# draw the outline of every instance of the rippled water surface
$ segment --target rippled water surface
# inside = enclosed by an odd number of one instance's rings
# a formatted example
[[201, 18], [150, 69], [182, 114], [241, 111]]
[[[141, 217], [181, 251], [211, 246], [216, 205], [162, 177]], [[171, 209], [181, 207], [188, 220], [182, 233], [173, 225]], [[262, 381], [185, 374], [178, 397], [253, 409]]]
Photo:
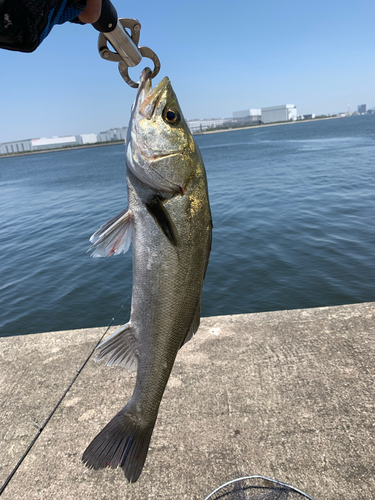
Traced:
[[[214, 223], [213, 246], [202, 299], [202, 316], [313, 307], [375, 300], [375, 115], [353, 117], [233, 131], [196, 137], [206, 164]], [[126, 303], [116, 322], [125, 322], [129, 313], [132, 274], [131, 253], [106, 259], [91, 259], [86, 252], [90, 235], [104, 222], [126, 206], [126, 191], [124, 146], [102, 147], [0, 159], [1, 258], [0, 315], [2, 336], [107, 325], [121, 306]]]

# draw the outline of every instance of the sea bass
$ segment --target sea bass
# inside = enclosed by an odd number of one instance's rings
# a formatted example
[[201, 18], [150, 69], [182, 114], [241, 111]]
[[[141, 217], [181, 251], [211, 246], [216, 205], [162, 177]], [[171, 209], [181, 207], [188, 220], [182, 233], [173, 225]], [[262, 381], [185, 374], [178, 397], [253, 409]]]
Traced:
[[201, 292], [210, 253], [212, 234], [212, 222], [208, 196], [206, 175], [202, 157], [183, 116], [175, 94], [167, 76], [152, 90], [150, 71], [147, 67], [141, 74], [139, 89], [132, 110], [128, 133], [126, 154], [127, 172], [128, 208], [102, 226], [92, 237], [94, 256], [107, 256], [127, 251], [132, 240], [133, 250], [133, 276], [131, 314], [129, 322], [103, 342], [99, 347], [98, 360], [108, 356], [106, 365], [120, 365], [138, 370], [133, 396], [123, 409], [106, 425], [85, 450], [82, 459], [88, 467], [95, 469], [121, 466], [129, 482], [137, 481], [143, 468], [161, 400], [178, 351], [194, 334], [199, 327]]

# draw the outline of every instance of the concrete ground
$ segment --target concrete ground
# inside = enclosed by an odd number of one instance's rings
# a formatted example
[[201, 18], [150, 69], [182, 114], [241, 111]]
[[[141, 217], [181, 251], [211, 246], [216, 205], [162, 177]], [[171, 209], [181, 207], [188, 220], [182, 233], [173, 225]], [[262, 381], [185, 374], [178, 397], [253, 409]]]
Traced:
[[[88, 443], [128, 400], [135, 382], [135, 374], [118, 367], [109, 368], [90, 359], [3, 493], [2, 500], [17, 499], [111, 500], [122, 499], [204, 500], [209, 493], [224, 482], [244, 475], [261, 474], [293, 485], [317, 500], [373, 500], [375, 496], [375, 441], [374, 394], [375, 302], [335, 307], [204, 318], [197, 334], [179, 353], [163, 399], [144, 470], [137, 484], [128, 484], [121, 470], [91, 471], [81, 463], [80, 458]], [[0, 387], [1, 401], [0, 424], [0, 487], [37, 433], [34, 421], [42, 425], [105, 330], [101, 327], [83, 330], [47, 333], [0, 339]]]

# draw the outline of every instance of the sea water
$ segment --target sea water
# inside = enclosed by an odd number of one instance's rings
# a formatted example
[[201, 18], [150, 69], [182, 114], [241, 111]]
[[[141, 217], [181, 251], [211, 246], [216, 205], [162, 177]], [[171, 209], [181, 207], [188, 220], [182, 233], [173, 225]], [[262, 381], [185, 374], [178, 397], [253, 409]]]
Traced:
[[[214, 226], [212, 250], [202, 296], [202, 316], [221, 315], [335, 305], [375, 300], [375, 115], [359, 116], [248, 129], [196, 136], [206, 165]], [[1, 261], [0, 298], [0, 335], [5, 336], [108, 325], [120, 309], [116, 324], [127, 322], [130, 309], [132, 273], [131, 250], [125, 255], [93, 260], [87, 252], [90, 236], [100, 225], [127, 206], [124, 144], [64, 151], [0, 159]]]

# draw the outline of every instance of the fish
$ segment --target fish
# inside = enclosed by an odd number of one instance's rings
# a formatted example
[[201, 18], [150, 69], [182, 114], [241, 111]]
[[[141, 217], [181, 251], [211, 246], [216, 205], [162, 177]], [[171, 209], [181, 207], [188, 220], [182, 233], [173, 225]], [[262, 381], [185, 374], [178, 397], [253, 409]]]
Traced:
[[88, 468], [97, 470], [106, 467], [123, 469], [125, 476], [130, 483], [136, 482], [142, 472], [163, 394], [179, 349], [194, 336], [199, 327], [202, 289], [210, 254], [213, 228], [205, 168], [201, 154], [184, 118], [168, 76], [152, 89], [151, 70], [146, 68], [141, 73], [138, 91], [131, 113], [126, 144], [126, 160], [128, 207], [105, 224], [91, 237], [93, 256], [108, 256], [127, 252], [132, 243], [133, 275], [130, 321], [99, 345], [97, 360], [106, 359], [106, 365], [118, 365], [137, 370], [136, 381], [133, 393], [129, 401], [98, 434], [83, 453], [82, 460]]

